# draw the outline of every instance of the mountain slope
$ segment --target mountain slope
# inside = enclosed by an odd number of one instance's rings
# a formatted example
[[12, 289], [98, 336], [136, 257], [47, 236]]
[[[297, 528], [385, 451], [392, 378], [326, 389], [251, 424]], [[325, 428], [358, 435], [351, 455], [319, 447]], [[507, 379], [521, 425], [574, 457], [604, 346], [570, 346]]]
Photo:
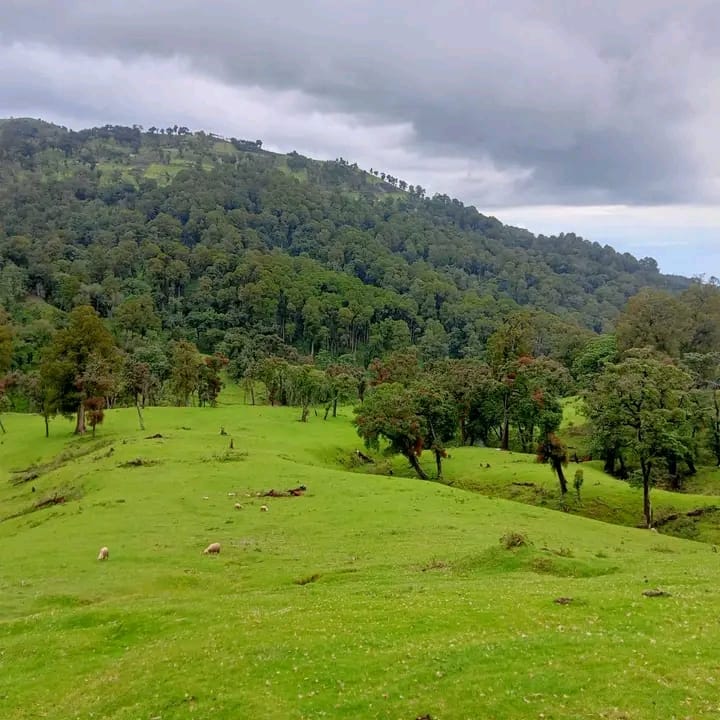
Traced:
[[259, 141], [227, 140], [181, 128], [145, 134], [137, 128], [109, 127], [73, 132], [40, 121], [5, 120], [0, 127], [0, 302], [16, 310], [30, 294], [64, 311], [81, 302], [90, 303], [104, 316], [113, 316], [127, 298], [150, 295], [165, 328], [193, 338], [206, 351], [214, 349], [232, 329], [275, 334], [304, 350], [323, 348], [333, 353], [362, 351], [370, 356], [429, 336], [454, 356], [477, 355], [499, 320], [520, 305], [561, 317], [564, 323], [598, 332], [609, 329], [623, 303], [643, 286], [682, 290], [690, 280], [658, 273], [656, 265], [570, 235], [548, 238], [507, 226], [441, 194], [428, 199], [421, 187], [359, 170], [345, 161], [319, 162], [294, 154], [280, 155], [263, 151]]

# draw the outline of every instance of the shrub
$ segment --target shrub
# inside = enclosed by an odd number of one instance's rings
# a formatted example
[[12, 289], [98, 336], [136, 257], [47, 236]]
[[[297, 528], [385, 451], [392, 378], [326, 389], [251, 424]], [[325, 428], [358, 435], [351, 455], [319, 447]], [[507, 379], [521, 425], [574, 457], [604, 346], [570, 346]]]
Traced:
[[579, 468], [575, 473], [573, 482], [573, 486], [577, 494], [578, 500], [580, 500], [581, 493], [581, 489], [584, 481], [583, 470]]
[[512, 531], [504, 534], [500, 539], [500, 544], [506, 549], [511, 549], [524, 546], [528, 544], [528, 540], [527, 536], [521, 533]]

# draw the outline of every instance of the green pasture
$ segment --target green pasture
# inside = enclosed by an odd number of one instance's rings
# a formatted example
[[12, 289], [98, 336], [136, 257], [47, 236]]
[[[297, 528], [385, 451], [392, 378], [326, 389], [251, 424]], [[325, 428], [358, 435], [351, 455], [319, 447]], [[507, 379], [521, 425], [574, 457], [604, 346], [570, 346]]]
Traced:
[[[225, 403], [217, 408], [148, 408], [142, 432], [134, 410], [111, 410], [95, 438], [74, 439], [68, 421], [53, 420], [49, 440], [38, 416], [4, 415], [8, 433], [0, 438], [0, 707], [1, 718], [228, 719], [390, 718], [395, 719], [566, 718], [717, 718], [720, 714], [719, 556], [711, 545], [590, 519], [557, 510], [556, 482], [550, 470], [525, 456], [484, 449], [453, 449], [445, 465], [449, 486], [405, 477], [402, 463], [393, 464], [393, 476], [364, 472], [351, 460], [360, 444], [345, 409], [339, 418], [298, 423], [299, 410]], [[602, 502], [621, 509], [604, 517], [630, 526], [640, 519], [640, 493], [585, 463], [584, 507]], [[700, 498], [654, 493], [655, 507], [694, 508]], [[256, 493], [302, 486], [308, 489], [302, 497], [259, 497]], [[201, 554], [210, 541], [223, 545], [219, 557]], [[537, 506], [486, 495], [510, 495], [508, 488]], [[111, 551], [107, 563], [95, 560], [103, 544]], [[546, 493], [544, 508], [535, 488], [512, 482], [531, 482]], [[668, 594], [649, 598], [642, 593], [656, 588]]]

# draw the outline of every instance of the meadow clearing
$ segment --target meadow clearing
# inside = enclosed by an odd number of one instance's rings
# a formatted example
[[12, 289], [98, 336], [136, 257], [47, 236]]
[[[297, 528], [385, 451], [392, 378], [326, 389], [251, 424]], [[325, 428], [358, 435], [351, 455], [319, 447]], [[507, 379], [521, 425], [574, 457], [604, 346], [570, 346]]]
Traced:
[[[533, 457], [475, 448], [452, 449], [444, 468], [451, 486], [417, 480], [397, 460], [392, 477], [351, 468], [354, 449], [362, 447], [345, 408], [337, 418], [299, 423], [297, 408], [248, 407], [230, 394], [218, 408], [147, 408], [142, 432], [134, 409], [110, 410], [96, 437], [73, 438], [71, 423], [54, 419], [48, 440], [39, 416], [7, 415], [0, 448], [0, 714], [6, 720], [88, 718], [136, 719], [217, 718], [372, 718], [452, 720], [486, 718], [599, 718], [636, 720], [720, 717], [720, 556], [712, 545], [630, 527], [640, 520], [640, 492], [587, 466], [582, 503], [612, 509], [620, 526], [557, 511], [557, 483], [548, 467], [534, 464]], [[692, 508], [712, 497], [653, 493], [656, 507]], [[536, 493], [525, 481], [546, 489], [545, 508], [467, 490], [503, 495]], [[257, 497], [257, 493], [306, 485], [301, 497]], [[210, 541], [222, 543], [218, 557], [201, 554]], [[107, 563], [95, 559], [103, 544], [111, 551]], [[644, 592], [657, 589], [667, 594], [649, 598]]]

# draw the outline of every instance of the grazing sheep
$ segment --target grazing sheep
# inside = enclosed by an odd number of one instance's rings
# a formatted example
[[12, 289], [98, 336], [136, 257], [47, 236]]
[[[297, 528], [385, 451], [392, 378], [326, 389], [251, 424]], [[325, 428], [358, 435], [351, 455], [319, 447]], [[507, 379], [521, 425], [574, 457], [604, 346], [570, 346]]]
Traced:
[[102, 547], [99, 552], [97, 560], [105, 560], [109, 559], [109, 551], [108, 547]]
[[268, 510], [268, 506], [266, 505], [261, 505], [260, 508], [261, 512], [267, 512]]
[[209, 545], [203, 552], [203, 554], [219, 554], [221, 548], [220, 543], [214, 542]]
[[234, 507], [236, 510], [240, 510], [242, 509], [242, 505], [239, 503], [235, 503]]

